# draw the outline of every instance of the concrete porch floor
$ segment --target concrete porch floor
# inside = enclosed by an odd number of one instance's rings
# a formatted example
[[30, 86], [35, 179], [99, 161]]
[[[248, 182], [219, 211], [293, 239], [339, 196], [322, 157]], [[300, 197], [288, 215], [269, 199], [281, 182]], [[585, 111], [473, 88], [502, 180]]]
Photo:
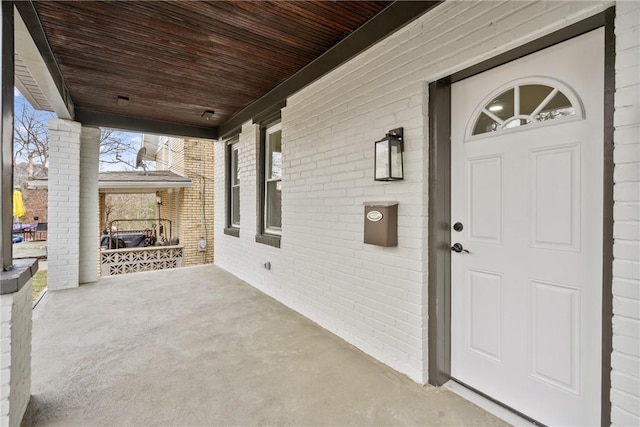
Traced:
[[34, 310], [32, 389], [34, 408], [34, 425], [95, 426], [296, 425], [450, 425], [454, 426], [505, 425], [502, 421], [447, 390], [421, 386], [373, 359], [230, 274], [213, 265], [104, 278], [99, 283], [70, 290], [48, 292]]

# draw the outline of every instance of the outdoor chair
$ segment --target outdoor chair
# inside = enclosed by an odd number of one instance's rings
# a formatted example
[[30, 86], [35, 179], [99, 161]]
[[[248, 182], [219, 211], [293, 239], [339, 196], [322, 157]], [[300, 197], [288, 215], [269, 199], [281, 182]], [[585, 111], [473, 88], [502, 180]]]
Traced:
[[[36, 224], [34, 240], [46, 240], [46, 236], [48, 227], [48, 223], [46, 222], [40, 222]], [[45, 237], [43, 239], [42, 235], [44, 233]]]

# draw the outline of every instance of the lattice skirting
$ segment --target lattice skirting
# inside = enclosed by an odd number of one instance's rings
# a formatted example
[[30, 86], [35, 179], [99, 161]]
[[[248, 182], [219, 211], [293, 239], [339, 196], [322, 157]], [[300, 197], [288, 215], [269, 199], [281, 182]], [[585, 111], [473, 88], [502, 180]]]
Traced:
[[101, 275], [106, 276], [117, 275], [138, 272], [159, 270], [175, 268], [184, 266], [182, 246], [168, 246], [163, 247], [154, 247], [127, 249], [101, 250]]

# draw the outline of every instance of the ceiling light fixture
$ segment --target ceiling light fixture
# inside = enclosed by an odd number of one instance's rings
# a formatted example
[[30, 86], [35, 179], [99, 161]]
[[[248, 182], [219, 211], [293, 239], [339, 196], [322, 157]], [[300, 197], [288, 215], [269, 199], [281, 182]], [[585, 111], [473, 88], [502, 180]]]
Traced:
[[201, 115], [201, 117], [205, 118], [207, 120], [211, 120], [213, 117], [215, 113], [215, 111], [213, 110], [205, 110]]
[[120, 105], [126, 105], [129, 103], [130, 99], [129, 97], [123, 96], [117, 96], [117, 104]]

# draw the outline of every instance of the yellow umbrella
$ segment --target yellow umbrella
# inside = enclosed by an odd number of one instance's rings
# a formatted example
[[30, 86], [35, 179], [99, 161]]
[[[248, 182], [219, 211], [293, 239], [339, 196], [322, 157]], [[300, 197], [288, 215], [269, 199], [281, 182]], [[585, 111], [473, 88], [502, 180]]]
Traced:
[[24, 216], [26, 212], [21, 191], [17, 190], [13, 190], [13, 216], [19, 217]]

